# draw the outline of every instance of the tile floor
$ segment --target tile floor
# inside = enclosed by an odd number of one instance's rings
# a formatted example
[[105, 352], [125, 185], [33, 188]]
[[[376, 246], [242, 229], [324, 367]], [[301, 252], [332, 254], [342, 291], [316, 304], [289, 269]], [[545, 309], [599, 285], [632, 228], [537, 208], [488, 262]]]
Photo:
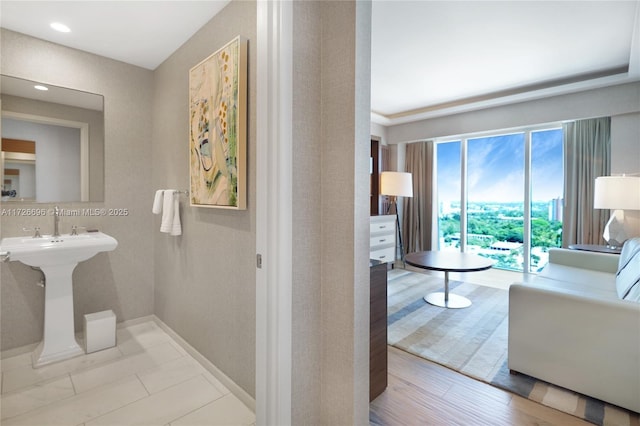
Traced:
[[196, 361], [152, 320], [117, 330], [117, 346], [112, 348], [34, 369], [31, 365], [30, 352], [2, 360], [0, 367], [2, 374], [2, 389], [0, 409], [2, 426], [26, 425], [33, 426], [85, 426], [104, 425], [117, 426], [140, 425], [164, 426], [255, 425], [255, 414]]

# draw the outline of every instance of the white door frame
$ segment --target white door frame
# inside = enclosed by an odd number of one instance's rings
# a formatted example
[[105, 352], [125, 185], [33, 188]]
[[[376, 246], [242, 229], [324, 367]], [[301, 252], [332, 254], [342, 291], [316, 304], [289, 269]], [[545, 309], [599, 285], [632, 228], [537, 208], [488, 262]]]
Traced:
[[256, 285], [256, 424], [261, 425], [291, 425], [292, 371], [292, 146], [292, 57], [293, 25], [292, 16], [293, 2], [284, 0], [257, 0], [257, 101], [256, 110], [257, 132], [256, 175], [256, 242], [257, 258]]

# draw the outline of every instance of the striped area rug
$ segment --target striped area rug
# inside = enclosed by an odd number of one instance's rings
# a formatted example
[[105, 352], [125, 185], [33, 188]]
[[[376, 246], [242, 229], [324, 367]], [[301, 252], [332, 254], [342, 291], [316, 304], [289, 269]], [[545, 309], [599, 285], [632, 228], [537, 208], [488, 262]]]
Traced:
[[470, 307], [462, 309], [449, 309], [432, 306], [424, 301], [423, 297], [430, 292], [443, 291], [443, 277], [416, 273], [400, 269], [389, 270], [388, 279], [388, 344], [445, 366], [469, 376], [599, 425], [619, 425], [640, 426], [640, 415], [629, 411], [521, 374], [511, 375], [507, 366], [508, 320], [508, 291], [499, 289], [450, 280], [450, 292], [469, 298], [473, 302]]

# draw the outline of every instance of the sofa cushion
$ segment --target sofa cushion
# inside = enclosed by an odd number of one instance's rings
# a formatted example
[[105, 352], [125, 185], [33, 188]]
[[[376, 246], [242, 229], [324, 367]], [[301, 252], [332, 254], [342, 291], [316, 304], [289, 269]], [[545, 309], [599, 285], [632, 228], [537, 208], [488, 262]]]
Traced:
[[591, 270], [572, 267], [559, 264], [549, 263], [545, 267], [541, 273], [533, 280], [533, 284], [553, 288], [569, 290], [578, 293], [587, 293], [597, 295], [603, 298], [608, 298], [617, 299], [615, 280], [615, 276], [611, 273], [602, 272]]
[[625, 243], [621, 252], [618, 269], [616, 276], [616, 288], [618, 297], [622, 299], [640, 301], [640, 289], [634, 287], [640, 286], [640, 238], [634, 238], [629, 240]]
[[638, 237], [627, 240], [624, 244], [620, 254], [617, 273], [619, 273], [632, 259], [634, 256], [640, 252], [640, 237]]

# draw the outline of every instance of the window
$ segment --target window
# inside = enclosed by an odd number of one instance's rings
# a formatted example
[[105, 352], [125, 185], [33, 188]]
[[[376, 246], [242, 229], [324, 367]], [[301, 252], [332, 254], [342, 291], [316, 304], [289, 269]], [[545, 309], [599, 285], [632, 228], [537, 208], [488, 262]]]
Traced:
[[460, 206], [461, 182], [461, 160], [460, 141], [456, 141], [437, 145], [437, 164], [442, 166], [437, 168], [438, 219], [439, 241], [440, 239], [439, 250], [460, 251], [460, 217], [461, 210]]
[[564, 180], [563, 157], [563, 136], [562, 129], [552, 129], [548, 130], [531, 132], [531, 236], [530, 271], [535, 272], [542, 268], [547, 262], [548, 256], [547, 252], [550, 247], [560, 247], [562, 240], [562, 225]]
[[563, 160], [561, 127], [538, 129], [522, 129], [508, 134], [470, 135], [459, 140], [438, 142], [436, 154], [439, 249], [471, 252], [496, 260], [496, 268], [522, 271], [538, 271], [547, 264], [549, 247], [560, 247], [562, 226]]

